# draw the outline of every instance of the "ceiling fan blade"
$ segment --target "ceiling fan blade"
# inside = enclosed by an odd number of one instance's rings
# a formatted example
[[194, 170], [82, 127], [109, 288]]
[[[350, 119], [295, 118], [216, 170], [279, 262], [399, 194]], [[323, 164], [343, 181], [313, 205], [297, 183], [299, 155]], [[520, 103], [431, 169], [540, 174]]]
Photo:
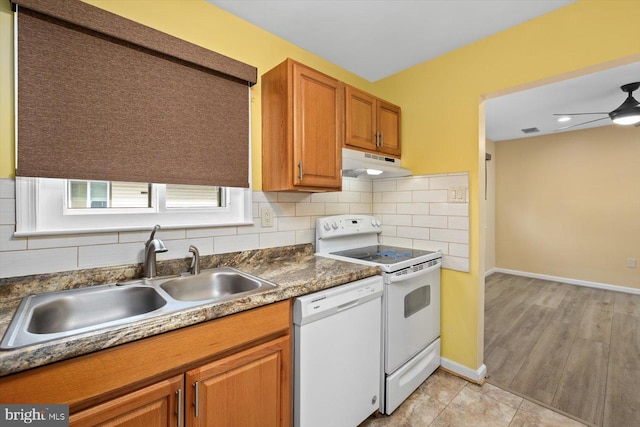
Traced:
[[556, 132], [562, 130], [564, 130], [575, 127], [590, 123], [602, 120], [609, 119], [609, 117], [603, 117], [605, 118], [601, 118], [585, 122], [569, 126], [562, 127], [555, 130], [553, 131]]
[[555, 116], [565, 116], [584, 115], [605, 114], [610, 114], [607, 112], [591, 112], [587, 113], [574, 113], [556, 114], [552, 114]]

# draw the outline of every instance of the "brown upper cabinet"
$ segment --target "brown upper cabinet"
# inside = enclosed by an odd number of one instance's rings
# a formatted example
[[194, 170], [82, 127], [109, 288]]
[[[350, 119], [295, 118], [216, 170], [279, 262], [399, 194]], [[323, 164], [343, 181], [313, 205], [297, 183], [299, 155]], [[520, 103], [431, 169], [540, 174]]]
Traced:
[[382, 153], [399, 158], [401, 154], [400, 124], [401, 108], [351, 86], [345, 85], [346, 113], [346, 131], [345, 146], [366, 151]]
[[341, 148], [343, 144], [344, 91], [342, 82], [292, 60], [288, 59], [266, 73], [262, 77], [262, 191], [340, 191], [342, 182], [341, 175]]

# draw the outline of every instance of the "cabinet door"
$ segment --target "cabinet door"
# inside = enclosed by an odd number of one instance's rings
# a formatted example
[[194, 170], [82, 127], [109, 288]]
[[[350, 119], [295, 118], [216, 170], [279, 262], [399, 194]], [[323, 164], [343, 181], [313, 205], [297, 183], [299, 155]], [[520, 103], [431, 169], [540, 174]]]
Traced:
[[331, 188], [341, 189], [341, 153], [343, 129], [342, 119], [344, 110], [343, 101], [343, 92], [340, 82], [319, 72], [297, 63], [293, 63], [293, 134], [294, 186], [301, 186]]
[[139, 390], [74, 414], [70, 416], [70, 426], [76, 427], [87, 426], [107, 426], [132, 427], [147, 426], [151, 427], [162, 426], [179, 426], [183, 425], [184, 414], [182, 410], [183, 406], [183, 374], [170, 379], [159, 382]]
[[376, 151], [376, 98], [368, 94], [350, 86], [346, 86], [345, 94], [346, 98], [346, 134], [345, 145], [364, 149], [372, 151]]
[[239, 426], [252, 427], [289, 426], [291, 417], [290, 339], [288, 335], [203, 366], [186, 373], [187, 391], [187, 426], [215, 427], [222, 426], [235, 427]]
[[379, 134], [378, 151], [395, 156], [400, 157], [401, 153], [400, 138], [400, 116], [401, 112], [400, 107], [380, 100], [377, 101], [377, 127]]

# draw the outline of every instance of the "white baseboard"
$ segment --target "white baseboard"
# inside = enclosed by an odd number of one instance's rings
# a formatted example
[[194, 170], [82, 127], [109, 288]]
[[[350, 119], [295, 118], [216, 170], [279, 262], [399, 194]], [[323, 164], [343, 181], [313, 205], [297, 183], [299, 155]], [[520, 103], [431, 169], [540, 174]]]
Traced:
[[480, 383], [484, 380], [486, 376], [487, 370], [486, 366], [483, 364], [476, 370], [452, 361], [448, 359], [441, 357], [441, 367], [458, 375], [471, 381], [476, 383]]
[[558, 282], [594, 288], [640, 295], [640, 289], [602, 283], [581, 280], [541, 274], [520, 271], [500, 268], [495, 268], [489, 271], [492, 273], [502, 273], [545, 280]]

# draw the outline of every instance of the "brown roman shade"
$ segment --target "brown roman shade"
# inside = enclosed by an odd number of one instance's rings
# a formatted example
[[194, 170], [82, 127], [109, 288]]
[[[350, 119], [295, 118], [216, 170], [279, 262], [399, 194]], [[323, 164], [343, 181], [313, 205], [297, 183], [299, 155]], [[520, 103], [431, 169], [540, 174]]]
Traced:
[[249, 87], [257, 82], [256, 68], [76, 0], [13, 0], [18, 12], [18, 105], [17, 176], [248, 187], [249, 109]]

